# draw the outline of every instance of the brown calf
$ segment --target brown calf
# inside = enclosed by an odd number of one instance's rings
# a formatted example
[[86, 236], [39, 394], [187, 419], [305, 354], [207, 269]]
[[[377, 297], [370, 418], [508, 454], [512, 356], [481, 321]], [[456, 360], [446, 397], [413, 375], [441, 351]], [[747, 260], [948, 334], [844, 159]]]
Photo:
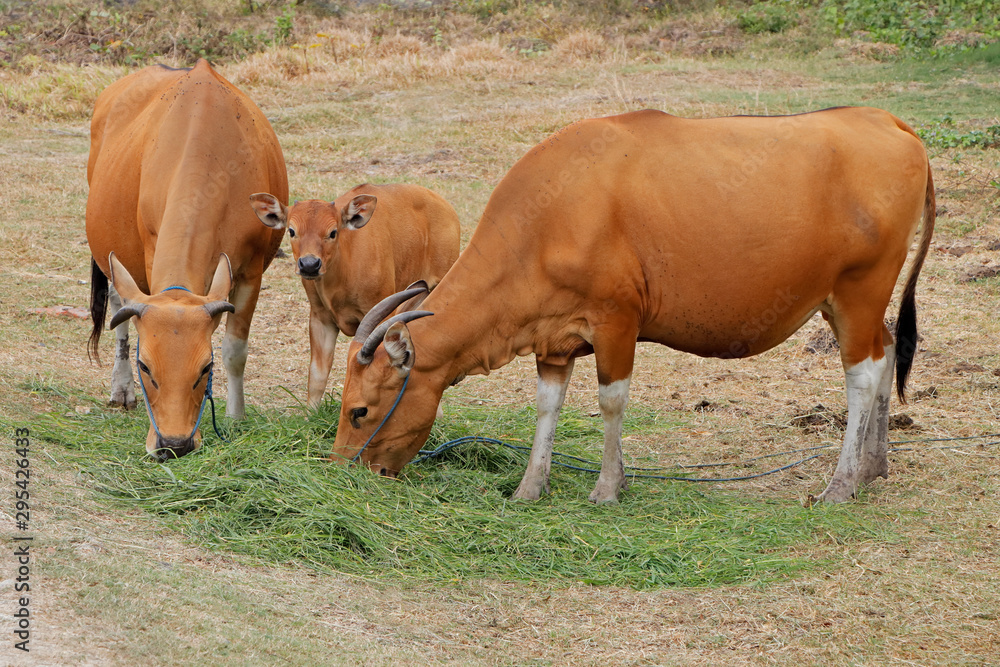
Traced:
[[458, 257], [461, 227], [455, 210], [440, 196], [425, 188], [412, 185], [363, 185], [356, 187], [332, 202], [310, 200], [297, 203], [289, 209], [271, 194], [259, 193], [251, 196], [251, 205], [264, 225], [280, 231], [287, 227], [296, 266], [310, 304], [310, 335], [311, 357], [308, 385], [308, 404], [315, 408], [321, 402], [329, 376], [339, 331], [352, 337], [366, 313], [382, 299], [422, 278], [432, 290]]

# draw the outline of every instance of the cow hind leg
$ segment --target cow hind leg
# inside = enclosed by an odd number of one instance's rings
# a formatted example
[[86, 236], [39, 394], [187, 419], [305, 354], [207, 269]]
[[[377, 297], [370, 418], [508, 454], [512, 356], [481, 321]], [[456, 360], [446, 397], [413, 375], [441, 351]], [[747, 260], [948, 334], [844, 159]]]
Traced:
[[895, 346], [887, 329], [883, 334], [890, 341], [884, 347], [884, 356], [886, 363], [879, 381], [875, 401], [862, 448], [862, 456], [859, 474], [859, 482], [866, 485], [879, 477], [888, 478], [888, 431], [890, 412], [890, 403], [895, 357]]
[[848, 416], [842, 448], [835, 472], [827, 487], [817, 500], [829, 502], [843, 502], [854, 496], [859, 486], [887, 472], [886, 437], [888, 425], [888, 394], [890, 390], [893, 366], [891, 355], [895, 347], [886, 344], [887, 331], [882, 323], [873, 333], [873, 327], [852, 326], [848, 323], [831, 321], [831, 325], [838, 336], [845, 373]]
[[594, 346], [599, 384], [599, 405], [604, 421], [604, 448], [600, 475], [594, 489], [589, 497], [590, 501], [599, 504], [617, 503], [619, 491], [628, 487], [624, 471], [621, 440], [624, 414], [628, 401], [630, 381], [634, 361], [636, 330], [626, 331], [606, 331], [594, 332]]
[[[127, 410], [134, 408], [136, 404], [135, 385], [132, 371], [129, 342], [129, 334], [130, 320], [126, 320], [115, 328], [115, 342], [116, 346], [111, 380], [111, 393], [109, 405], [122, 407]], [[113, 319], [122, 306], [121, 299], [114, 287], [109, 285], [109, 303], [111, 307], [111, 318]]]
[[537, 361], [538, 374], [536, 399], [537, 413], [537, 421], [536, 430], [527, 468], [519, 486], [512, 496], [513, 499], [536, 500], [544, 493], [549, 493], [549, 479], [555, 430], [561, 408], [563, 404], [575, 361], [571, 358], [565, 366], [550, 365]]

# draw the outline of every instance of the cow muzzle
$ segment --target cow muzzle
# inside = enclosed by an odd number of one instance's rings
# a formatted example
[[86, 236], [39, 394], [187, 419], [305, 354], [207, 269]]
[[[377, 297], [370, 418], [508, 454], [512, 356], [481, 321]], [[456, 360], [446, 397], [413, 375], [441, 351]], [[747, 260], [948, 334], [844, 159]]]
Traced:
[[161, 463], [175, 458], [179, 458], [196, 450], [198, 447], [195, 437], [183, 438], [167, 438], [157, 437], [155, 450], [150, 455]]
[[308, 255], [300, 258], [297, 263], [297, 272], [302, 278], [309, 279], [315, 279], [321, 276], [322, 262], [319, 257], [312, 255]]

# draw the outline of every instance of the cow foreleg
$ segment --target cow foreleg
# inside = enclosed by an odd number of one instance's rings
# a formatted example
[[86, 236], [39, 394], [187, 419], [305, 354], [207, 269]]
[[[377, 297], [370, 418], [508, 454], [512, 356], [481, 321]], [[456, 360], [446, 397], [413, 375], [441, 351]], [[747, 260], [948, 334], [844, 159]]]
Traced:
[[255, 280], [237, 283], [232, 293], [232, 302], [236, 311], [228, 315], [225, 335], [222, 346], [223, 360], [227, 373], [227, 417], [241, 419], [245, 416], [244, 387], [244, 374], [248, 351], [248, 340], [249, 330], [260, 288], [260, 276]]
[[339, 330], [335, 322], [328, 312], [323, 312], [312, 309], [310, 315], [309, 325], [311, 360], [308, 377], [308, 406], [313, 409], [318, 408], [323, 398], [332, 366]]
[[618, 492], [627, 487], [623, 464], [621, 443], [623, 419], [628, 400], [630, 376], [607, 385], [599, 384], [599, 403], [604, 421], [604, 450], [600, 475], [594, 489], [589, 496], [590, 501], [600, 504], [618, 503]]
[[[879, 428], [876, 402], [888, 371], [889, 361], [884, 357], [876, 361], [870, 358], [845, 369], [848, 410], [848, 420], [840, 457], [834, 475], [825, 491], [817, 499], [829, 502], [842, 502], [851, 498], [864, 480], [862, 464], [876, 464], [877, 450], [872, 457], [867, 455], [870, 422], [874, 421], [876, 437]], [[887, 417], [888, 403], [886, 399], [885, 408]]]
[[[111, 382], [111, 394], [109, 405], [123, 407], [127, 410], [135, 407], [136, 403], [135, 386], [132, 371], [129, 342], [129, 332], [130, 320], [126, 320], [115, 328], [116, 347]], [[112, 320], [122, 306], [121, 298], [113, 286], [109, 284], [109, 301]]]
[[528, 465], [523, 478], [518, 488], [512, 496], [513, 499], [536, 500], [544, 493], [549, 493], [549, 480], [555, 429], [574, 366], [574, 359], [570, 358], [565, 366], [550, 365], [537, 361], [538, 374], [536, 399], [537, 413], [537, 425]]

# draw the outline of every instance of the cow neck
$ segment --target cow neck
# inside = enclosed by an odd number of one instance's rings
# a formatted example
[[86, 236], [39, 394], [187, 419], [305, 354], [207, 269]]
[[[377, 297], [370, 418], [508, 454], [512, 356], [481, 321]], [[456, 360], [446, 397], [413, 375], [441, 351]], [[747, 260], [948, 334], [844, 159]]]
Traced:
[[[518, 340], [525, 330], [522, 324], [524, 317], [518, 310], [519, 299], [497, 301], [495, 297], [510, 288], [503, 277], [465, 269], [456, 265], [421, 305], [421, 309], [435, 312], [434, 316], [416, 320], [408, 325], [415, 349], [417, 370], [434, 376], [443, 389], [456, 380], [471, 374], [486, 374], [510, 362], [516, 355]], [[491, 308], [485, 305], [493, 301], [497, 305]]]
[[170, 243], [165, 243], [164, 235], [161, 233], [156, 249], [149, 282], [150, 293], [155, 294], [173, 286], [182, 286], [194, 294], [204, 296], [207, 290], [205, 267], [210, 267], [214, 273], [215, 266], [212, 262], [211, 252], [199, 251], [198, 242], [191, 242], [189, 237], [179, 241], [172, 239]]

